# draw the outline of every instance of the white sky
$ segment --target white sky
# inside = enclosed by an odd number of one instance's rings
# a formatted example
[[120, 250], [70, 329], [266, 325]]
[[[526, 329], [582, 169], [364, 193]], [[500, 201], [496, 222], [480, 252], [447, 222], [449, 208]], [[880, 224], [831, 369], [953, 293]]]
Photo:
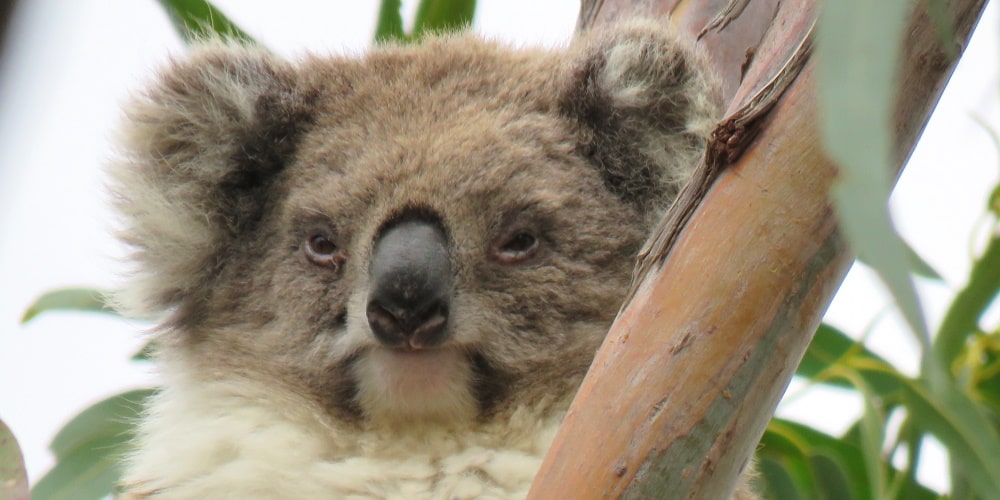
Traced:
[[[20, 439], [32, 480], [37, 480], [53, 462], [46, 448], [53, 434], [71, 417], [95, 400], [154, 381], [147, 369], [126, 360], [143, 342], [136, 332], [144, 326], [96, 315], [48, 314], [23, 327], [18, 321], [26, 307], [45, 290], [66, 286], [114, 287], [123, 250], [110, 235], [112, 218], [102, 186], [101, 167], [110, 155], [112, 134], [123, 98], [149, 78], [154, 68], [183, 49], [157, 2], [150, 0], [22, 0], [13, 20], [0, 73], [0, 415]], [[901, 180], [891, 203], [900, 232], [946, 279], [947, 285], [920, 283], [931, 325], [938, 325], [949, 297], [964, 284], [976, 239], [971, 236], [984, 211], [987, 193], [1000, 177], [998, 155], [986, 132], [970, 118], [973, 113], [1000, 130], [998, 11], [993, 2]], [[280, 54], [293, 57], [307, 49], [316, 52], [358, 52], [369, 46], [378, 2], [284, 1], [278, 16], [272, 1], [220, 0], [215, 3], [247, 31]], [[852, 335], [869, 333], [868, 345], [914, 374], [917, 366], [917, 347], [894, 314], [884, 314], [889, 301], [869, 270], [855, 265], [826, 318]], [[572, 33], [578, 6], [576, 1], [481, 0], [475, 27], [481, 32], [520, 43], [558, 44]], [[801, 384], [792, 384], [795, 402], [781, 406], [780, 413], [834, 432], [842, 431], [861, 409], [857, 400], [835, 391], [800, 392]], [[932, 448], [921, 474], [940, 487], [945, 461]], [[405, 1], [405, 10], [412, 12], [416, 1]]]

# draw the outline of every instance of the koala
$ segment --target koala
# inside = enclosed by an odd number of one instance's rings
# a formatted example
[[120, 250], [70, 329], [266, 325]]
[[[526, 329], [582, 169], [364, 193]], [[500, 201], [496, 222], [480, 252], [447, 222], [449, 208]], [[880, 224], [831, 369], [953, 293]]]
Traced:
[[[116, 301], [129, 315], [163, 318], [154, 331], [163, 386], [152, 399], [126, 463], [122, 486], [127, 498], [524, 498], [577, 388], [622, 303], [637, 253], [651, 227], [688, 178], [719, 112], [718, 85], [696, 49], [656, 21], [635, 21], [584, 34], [560, 49], [516, 49], [469, 35], [434, 36], [418, 46], [381, 46], [360, 57], [306, 56], [292, 64], [257, 48], [210, 42], [164, 68], [152, 84], [126, 106], [121, 153], [110, 169], [112, 191], [134, 268]], [[736, 497], [752, 498], [744, 483]]]

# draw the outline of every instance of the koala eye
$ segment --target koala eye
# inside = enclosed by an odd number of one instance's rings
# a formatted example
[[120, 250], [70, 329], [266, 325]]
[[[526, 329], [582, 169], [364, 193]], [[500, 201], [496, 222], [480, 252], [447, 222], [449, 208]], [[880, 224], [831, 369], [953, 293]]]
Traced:
[[306, 240], [305, 247], [305, 253], [307, 258], [316, 265], [333, 269], [337, 271], [346, 260], [346, 256], [336, 244], [324, 234], [317, 233], [312, 235]]
[[534, 256], [538, 249], [539, 245], [539, 240], [535, 235], [527, 231], [520, 230], [512, 232], [500, 240], [493, 250], [493, 257], [502, 264], [517, 264], [525, 261]]

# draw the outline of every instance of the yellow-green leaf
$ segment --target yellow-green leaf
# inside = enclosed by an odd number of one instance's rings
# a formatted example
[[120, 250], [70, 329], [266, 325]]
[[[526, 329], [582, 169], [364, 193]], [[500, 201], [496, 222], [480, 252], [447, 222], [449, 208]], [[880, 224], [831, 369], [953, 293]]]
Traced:
[[21, 319], [21, 323], [26, 323], [42, 313], [52, 311], [76, 311], [97, 312], [109, 314], [117, 314], [104, 300], [105, 292], [90, 288], [65, 288], [48, 292], [39, 297], [25, 312]]
[[29, 500], [29, 494], [27, 477], [22, 454], [17, 441], [11, 431], [1, 419], [0, 421], [0, 499], [11, 500]]

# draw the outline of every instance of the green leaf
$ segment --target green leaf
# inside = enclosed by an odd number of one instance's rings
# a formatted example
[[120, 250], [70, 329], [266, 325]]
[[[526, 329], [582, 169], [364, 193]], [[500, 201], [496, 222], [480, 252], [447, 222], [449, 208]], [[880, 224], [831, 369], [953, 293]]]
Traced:
[[234, 40], [249, 44], [256, 44], [255, 40], [231, 21], [216, 7], [206, 0], [159, 0], [160, 5], [164, 8], [180, 37], [188, 44], [215, 37], [220, 37], [227, 40]]
[[977, 333], [967, 346], [960, 362], [962, 366], [960, 376], [963, 385], [969, 388], [975, 399], [988, 408], [1000, 426], [1000, 330], [990, 334], [982, 333]]
[[[841, 331], [827, 324], [821, 324], [807, 350], [795, 374], [813, 381], [851, 390], [854, 386], [844, 372], [845, 368], [853, 372], [857, 366], [890, 367], [889, 363], [868, 349], [861, 343], [851, 338]], [[864, 373], [864, 380], [879, 397], [886, 398], [899, 391], [898, 377], [888, 375], [879, 370], [869, 370]]]
[[935, 27], [942, 50], [949, 58], [954, 59], [959, 56], [955, 41], [955, 20], [946, 0], [926, 0], [928, 14]]
[[960, 460], [960, 470], [953, 470], [953, 475], [960, 475], [968, 479], [970, 485], [982, 498], [988, 498], [1000, 491], [1000, 437], [997, 430], [983, 413], [967, 395], [952, 384], [944, 385], [941, 377], [932, 375], [930, 381], [912, 381], [904, 385], [905, 404], [914, 423], [931, 433], [947, 447], [951, 456]]
[[[903, 245], [904, 251], [907, 255], [908, 262], [913, 273], [921, 277], [937, 281], [943, 281], [943, 277], [904, 240], [900, 239], [901, 244]], [[858, 255], [858, 260], [871, 267], [863, 255]]]
[[[798, 423], [775, 418], [769, 424], [757, 453], [766, 498], [782, 500], [789, 498], [844, 500], [866, 500], [872, 498], [893, 498], [892, 496], [880, 497], [870, 481], [865, 463], [864, 454], [859, 444], [861, 431], [857, 430], [839, 439]], [[894, 498], [909, 500], [930, 500], [940, 497], [936, 493], [921, 485], [907, 474], [895, 471], [886, 460], [882, 460], [882, 465], [894, 480], [903, 482], [900, 494]]]
[[810, 462], [815, 471], [819, 488], [823, 497], [832, 500], [837, 499], [860, 498], [875, 498], [871, 496], [865, 497], [859, 497], [852, 494], [856, 485], [851, 483], [849, 478], [844, 475], [843, 460], [837, 460], [832, 456], [822, 454], [818, 454], [810, 458]]
[[133, 355], [130, 359], [132, 361], [150, 361], [154, 352], [156, 348], [155, 341], [151, 340], [144, 344], [140, 350]]
[[0, 498], [8, 500], [29, 500], [29, 493], [27, 476], [21, 451], [16, 439], [11, 431], [1, 419], [0, 421]]
[[50, 311], [78, 311], [97, 312], [118, 315], [104, 300], [105, 292], [89, 288], [66, 288], [47, 292], [36, 300], [25, 312], [21, 320], [22, 324], [31, 320], [40, 314]]
[[987, 205], [987, 209], [996, 217], [1000, 217], [1000, 184], [993, 189], [993, 190], [989, 196]]
[[817, 54], [819, 58], [818, 85], [823, 145], [840, 168], [842, 173], [830, 191], [842, 231], [859, 255], [864, 255], [891, 291], [901, 311], [913, 330], [925, 352], [930, 343], [930, 337], [910, 275], [905, 247], [894, 230], [887, 206], [892, 158], [892, 115], [895, 98], [896, 69], [898, 65], [903, 28], [913, 5], [907, 0], [840, 0], [824, 3], [819, 20]]
[[[778, 427], [782, 421], [776, 418], [769, 424], [755, 457], [764, 466], [759, 469], [763, 476], [764, 489], [769, 493], [764, 497], [777, 499], [792, 498], [802, 498], [807, 499], [816, 496], [817, 486], [812, 468], [809, 464], [806, 447], [801, 445], [801, 440], [782, 432]], [[767, 465], [772, 464], [777, 467], [773, 470]], [[781, 474], [775, 474], [779, 469]]]
[[[803, 497], [813, 499], [863, 499], [872, 498], [861, 452], [856, 446], [830, 436], [801, 424], [781, 419], [772, 419], [762, 439], [758, 454], [761, 459], [774, 461], [781, 464], [792, 478], [797, 490], [803, 492]], [[771, 479], [765, 475], [766, 490], [771, 490]], [[784, 498], [775, 494], [772, 498]]]
[[933, 352], [944, 366], [952, 366], [960, 356], [962, 350], [970, 336], [977, 332], [979, 319], [1000, 292], [1000, 238], [993, 237], [988, 243], [984, 252], [973, 264], [967, 284], [954, 298], [934, 339]]
[[882, 456], [882, 447], [885, 437], [886, 414], [878, 404], [878, 399], [875, 395], [873, 389], [859, 376], [855, 376], [851, 378], [853, 384], [864, 396], [864, 410], [859, 424], [861, 449], [872, 492], [876, 494], [876, 498], [886, 498], [889, 485], [886, 463]]
[[403, 29], [403, 22], [401, 14], [401, 8], [402, 4], [401, 0], [382, 0], [379, 11], [374, 40], [376, 44], [381, 44], [391, 42], [404, 42], [408, 40]]
[[[979, 494], [988, 497], [985, 492], [1000, 491], [1000, 441], [996, 429], [968, 397], [953, 385], [943, 386], [932, 391], [930, 383], [909, 378], [897, 371], [894, 367], [831, 327], [825, 325], [817, 333], [800, 369], [800, 374], [827, 382], [840, 378], [858, 385], [864, 384], [866, 399], [878, 399], [890, 407], [897, 404], [905, 405], [913, 425], [936, 436], [960, 462], [962, 473]], [[858, 463], [865, 463], [863, 457], [858, 455]], [[903, 491], [910, 491], [912, 487], [904, 485]], [[861, 437], [853, 440], [860, 444]]]
[[936, 493], [917, 483], [917, 466], [919, 462], [922, 449], [923, 432], [912, 424], [912, 420], [907, 416], [901, 425], [900, 434], [901, 438], [900, 442], [907, 444], [907, 468], [896, 477], [892, 497], [904, 500], [930, 500], [942, 497]]
[[[859, 376], [874, 388], [874, 395], [868, 394], [869, 398], [876, 397], [891, 406], [898, 404], [905, 406], [912, 422], [920, 430], [931, 433], [947, 447], [952, 458], [959, 462], [952, 477], [963, 476], [980, 496], [990, 497], [989, 492], [1000, 491], [1000, 439], [995, 428], [984, 414], [967, 395], [939, 374], [934, 374], [940, 367], [930, 363], [924, 363], [925, 373], [933, 374], [927, 381], [908, 378], [887, 363], [861, 356], [846, 355], [830, 371], [850, 380], [854, 376]], [[856, 442], [860, 442], [860, 437], [850, 438]]]
[[83, 411], [59, 431], [49, 447], [57, 457], [57, 464], [32, 488], [32, 496], [35, 500], [56, 499], [99, 499], [110, 494], [119, 480], [119, 471], [115, 468], [121, 457], [127, 450], [146, 399], [155, 392], [150, 389], [138, 389], [114, 396], [97, 403]]
[[94, 440], [61, 459], [31, 490], [33, 500], [96, 500], [105, 498], [113, 492], [119, 477], [116, 466], [127, 449], [129, 437], [123, 436]]
[[904, 240], [900, 240], [904, 247], [910, 265], [910, 269], [917, 275], [929, 279], [937, 281], [944, 281], [943, 277], [924, 259]]
[[413, 36], [418, 38], [428, 33], [438, 33], [458, 31], [468, 28], [472, 23], [476, 7], [476, 0], [422, 0], [418, 7], [414, 27]]
[[60, 459], [85, 446], [87, 442], [108, 437], [128, 435], [133, 431], [135, 423], [141, 415], [146, 399], [156, 391], [152, 389], [137, 389], [110, 397], [91, 406], [76, 416], [57, 433], [50, 445], [51, 451]]
[[864, 347], [833, 326], [823, 323], [818, 328], [806, 352], [797, 369], [795, 374], [815, 382], [825, 383], [844, 388], [852, 387], [846, 379], [831, 377], [833, 367], [853, 350], [864, 350]]
[[764, 498], [787, 500], [804, 500], [808, 498], [805, 493], [801, 491], [788, 471], [786, 464], [770, 459], [760, 459], [757, 468], [764, 480], [766, 487], [766, 494]]

